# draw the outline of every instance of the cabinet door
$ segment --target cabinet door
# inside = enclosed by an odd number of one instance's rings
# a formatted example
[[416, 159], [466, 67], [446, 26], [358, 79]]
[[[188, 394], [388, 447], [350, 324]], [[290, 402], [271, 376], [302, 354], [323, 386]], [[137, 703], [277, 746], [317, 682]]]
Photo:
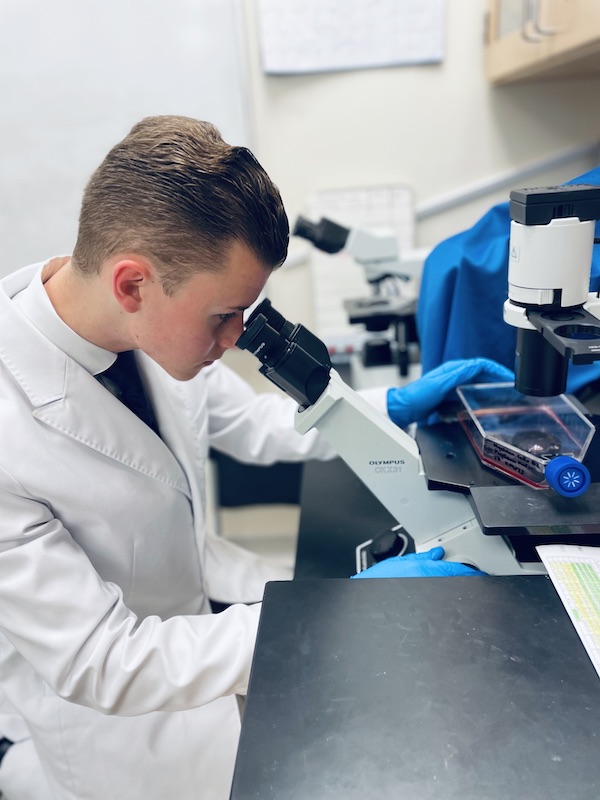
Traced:
[[600, 73], [600, 2], [596, 0], [488, 0], [486, 63], [487, 74], [490, 81], [499, 84], [531, 79], [580, 76]]
[[575, 76], [582, 76], [600, 73], [600, 2], [596, 0], [547, 0], [549, 14], [548, 25], [549, 33], [547, 37], [549, 48], [547, 59], [548, 75]]

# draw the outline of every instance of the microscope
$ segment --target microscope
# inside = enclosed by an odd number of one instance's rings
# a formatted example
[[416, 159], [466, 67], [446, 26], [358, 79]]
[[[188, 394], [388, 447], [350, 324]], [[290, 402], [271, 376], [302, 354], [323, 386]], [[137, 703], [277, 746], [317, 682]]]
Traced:
[[[416, 309], [419, 283], [423, 261], [430, 250], [424, 249], [410, 250], [399, 254], [397, 236], [390, 230], [367, 230], [359, 228], [347, 228], [327, 218], [313, 222], [299, 215], [292, 234], [308, 240], [318, 249], [331, 255], [344, 250], [362, 267], [367, 281], [373, 290], [372, 296], [345, 300], [344, 304], [350, 324], [362, 324], [369, 333], [376, 334], [366, 339], [360, 355], [361, 368], [395, 366], [395, 376], [408, 377], [412, 351], [417, 345], [416, 322]], [[391, 327], [393, 331], [392, 339], [385, 335]], [[357, 376], [354, 383], [362, 383]]]
[[[459, 492], [429, 490], [417, 443], [410, 435], [380, 413], [344, 382], [332, 366], [327, 348], [322, 341], [303, 326], [289, 322], [265, 299], [251, 314], [236, 346], [250, 352], [262, 362], [260, 372], [300, 404], [295, 420], [295, 429], [302, 434], [315, 427], [355, 473], [412, 537], [417, 552], [439, 545], [444, 546], [447, 558], [475, 566], [485, 571], [500, 574], [516, 574], [529, 570], [516, 561], [514, 555], [499, 537], [484, 537], [466, 495]], [[544, 568], [532, 565], [534, 573]]]
[[[600, 485], [594, 483], [583, 498], [567, 498], [548, 490], [539, 490], [485, 471], [474, 455], [460, 425], [443, 423], [420, 428], [415, 439], [381, 414], [342, 380], [332, 365], [326, 345], [302, 325], [289, 322], [266, 299], [252, 312], [236, 345], [254, 354], [262, 364], [260, 372], [291, 396], [299, 405], [294, 427], [302, 434], [315, 427], [412, 538], [417, 553], [442, 545], [448, 560], [458, 561], [496, 575], [543, 574], [545, 570], [535, 551], [535, 544], [572, 541], [571, 536], [599, 536]], [[597, 308], [598, 298], [587, 298], [595, 221], [600, 215], [600, 187], [523, 190], [511, 194], [512, 229], [510, 246], [509, 295], [505, 313], [507, 321], [520, 327], [517, 360], [517, 390], [524, 394], [547, 396], [564, 392], [568, 358], [583, 363], [600, 357], [600, 325], [591, 310]]]
[[511, 191], [509, 209], [512, 222], [509, 247], [508, 298], [504, 306], [504, 318], [507, 323], [517, 328], [516, 389], [526, 395], [549, 397], [565, 392], [569, 360], [575, 364], [586, 364], [600, 359], [600, 301], [597, 294], [589, 294], [590, 274], [594, 241], [595, 221], [600, 219], [600, 187], [574, 184], [557, 187]]

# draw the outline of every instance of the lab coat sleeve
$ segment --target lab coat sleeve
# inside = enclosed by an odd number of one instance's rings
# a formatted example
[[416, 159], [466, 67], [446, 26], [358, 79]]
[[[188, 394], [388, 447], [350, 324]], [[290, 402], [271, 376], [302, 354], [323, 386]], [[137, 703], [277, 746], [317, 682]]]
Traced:
[[[298, 411], [298, 404], [292, 399], [277, 392], [258, 393], [245, 381], [225, 365], [217, 363], [207, 370], [210, 423], [209, 433], [211, 446], [243, 462], [268, 465], [278, 461], [299, 461], [309, 459], [327, 460], [336, 456], [336, 452], [314, 429], [305, 434], [299, 434], [294, 428], [294, 418]], [[387, 387], [361, 390], [357, 393], [363, 397], [383, 415], [387, 417]]]
[[200, 706], [224, 695], [246, 692], [258, 622], [260, 606], [235, 605], [218, 615], [205, 614], [178, 616], [163, 620], [153, 615], [140, 620], [126, 605], [120, 589], [114, 583], [102, 581], [85, 554], [44, 503], [31, 496], [0, 467], [0, 600], [2, 632], [56, 694], [63, 698], [108, 714], [137, 715], [159, 710], [174, 711]]
[[312, 458], [321, 460], [333, 458], [336, 453], [314, 429], [303, 436], [294, 429], [294, 418], [299, 405], [290, 398], [273, 391], [258, 393], [245, 381], [224, 364], [217, 363], [206, 369], [209, 404], [209, 440], [211, 446], [243, 462], [267, 465], [280, 461], [294, 462]]
[[374, 388], [358, 390], [357, 393], [373, 406], [379, 413], [388, 418], [387, 397], [388, 391], [390, 387], [378, 387]]

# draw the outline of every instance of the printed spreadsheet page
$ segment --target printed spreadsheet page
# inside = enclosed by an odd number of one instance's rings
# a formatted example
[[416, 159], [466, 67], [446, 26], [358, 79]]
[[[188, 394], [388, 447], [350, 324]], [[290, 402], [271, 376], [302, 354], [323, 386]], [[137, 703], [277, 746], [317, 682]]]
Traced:
[[571, 545], [543, 545], [536, 548], [572, 622], [599, 676], [600, 676], [600, 548]]

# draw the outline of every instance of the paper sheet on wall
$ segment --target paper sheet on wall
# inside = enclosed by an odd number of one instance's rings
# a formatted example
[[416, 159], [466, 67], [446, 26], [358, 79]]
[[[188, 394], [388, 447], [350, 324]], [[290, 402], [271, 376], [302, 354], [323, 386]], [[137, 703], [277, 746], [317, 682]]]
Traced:
[[600, 676], [600, 548], [571, 545], [543, 545], [536, 548], [575, 628], [599, 676]]
[[266, 73], [286, 74], [331, 71], [440, 62], [443, 58], [444, 44], [444, 0], [320, 0], [258, 0], [258, 16], [263, 68]]
[[[366, 336], [361, 326], [350, 325], [343, 303], [345, 299], [365, 298], [372, 294], [363, 269], [352, 257], [343, 251], [333, 255], [327, 254], [315, 248], [311, 248], [310, 259], [310, 270], [315, 318], [315, 333], [336, 353], [359, 351]], [[414, 245], [414, 204], [412, 192], [409, 187], [400, 185], [380, 186], [317, 191], [308, 198], [306, 215], [313, 221], [326, 217], [347, 228], [386, 229], [396, 232], [399, 248], [411, 249]]]

